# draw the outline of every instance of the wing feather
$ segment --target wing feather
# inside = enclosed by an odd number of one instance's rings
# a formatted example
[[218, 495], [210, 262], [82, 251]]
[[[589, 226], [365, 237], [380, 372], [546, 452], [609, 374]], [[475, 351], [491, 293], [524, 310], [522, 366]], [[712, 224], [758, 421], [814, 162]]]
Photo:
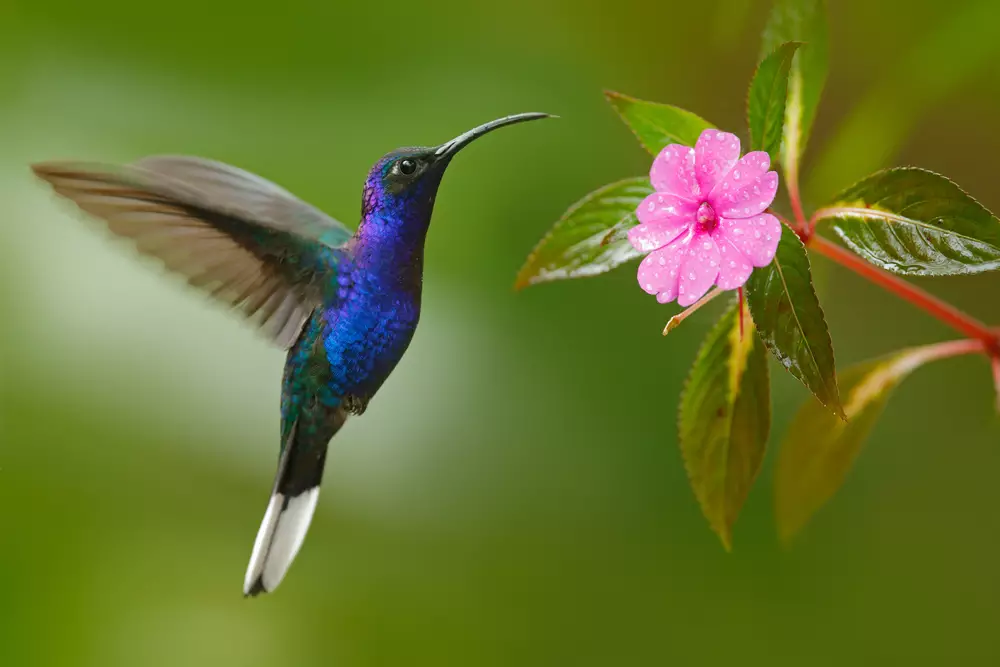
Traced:
[[155, 156], [124, 167], [76, 163], [43, 163], [32, 166], [36, 174], [85, 212], [103, 221], [111, 233], [129, 240], [140, 253], [160, 260], [166, 268], [185, 277], [188, 283], [244, 315], [277, 345], [287, 349], [293, 344], [310, 313], [323, 302], [336, 298], [336, 273], [351, 234], [343, 225], [264, 178], [222, 163], [187, 156]]

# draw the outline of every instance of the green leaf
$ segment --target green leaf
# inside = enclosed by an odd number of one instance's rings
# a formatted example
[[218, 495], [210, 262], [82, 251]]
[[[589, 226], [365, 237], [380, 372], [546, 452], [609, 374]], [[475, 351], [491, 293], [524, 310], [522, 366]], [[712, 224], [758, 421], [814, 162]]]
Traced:
[[936, 345], [910, 349], [850, 368], [840, 376], [846, 397], [845, 408], [847, 422], [840, 420], [814, 400], [809, 400], [796, 415], [783, 442], [778, 456], [775, 478], [776, 518], [780, 539], [787, 544], [841, 486], [894, 388], [911, 372], [929, 360], [943, 356], [935, 351], [941, 347]]
[[754, 270], [746, 284], [748, 305], [761, 337], [771, 353], [825, 405], [839, 416], [844, 417], [838, 392], [832, 343], [823, 312], [813, 286], [810, 265], [806, 249], [796, 234], [784, 227], [774, 260], [769, 266]]
[[778, 157], [783, 132], [789, 73], [796, 50], [802, 45], [797, 42], [788, 42], [780, 46], [760, 63], [751, 82], [748, 97], [747, 116], [751, 142], [750, 151], [764, 150], [774, 159]]
[[880, 171], [855, 184], [837, 196], [834, 203], [816, 213], [816, 219], [834, 219], [834, 228], [851, 249], [871, 263], [900, 275], [952, 275], [977, 273], [1000, 268], [1000, 220], [950, 180], [933, 172], [915, 168], [902, 168]]
[[518, 274], [515, 285], [517, 289], [542, 282], [598, 275], [641, 256], [627, 240], [627, 230], [636, 224], [635, 210], [645, 197], [653, 192], [647, 177], [637, 177], [609, 184], [586, 196], [569, 209], [535, 248]]
[[770, 400], [767, 356], [748, 316], [741, 331], [739, 305], [734, 305], [722, 318], [706, 339], [690, 372], [681, 401], [679, 417], [679, 442], [692, 487], [706, 517], [727, 550], [731, 549], [732, 528], [761, 467], [770, 428]]
[[802, 46], [794, 56], [788, 76], [787, 97], [780, 159], [788, 182], [797, 182], [800, 156], [804, 153], [828, 71], [828, 42], [825, 1], [821, 0], [775, 0], [768, 22], [764, 30], [762, 44], [762, 57], [775, 51], [785, 42], [802, 42]]
[[656, 156], [667, 144], [676, 143], [693, 147], [702, 131], [713, 127], [709, 122], [690, 112], [674, 106], [640, 100], [613, 91], [606, 91], [605, 96], [649, 153]]

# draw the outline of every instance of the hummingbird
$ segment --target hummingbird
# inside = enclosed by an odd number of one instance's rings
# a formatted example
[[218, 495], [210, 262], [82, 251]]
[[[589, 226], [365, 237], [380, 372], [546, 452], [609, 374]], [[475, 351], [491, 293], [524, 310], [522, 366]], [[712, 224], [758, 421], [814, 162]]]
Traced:
[[112, 234], [129, 240], [140, 254], [153, 257], [225, 306], [241, 314], [275, 345], [287, 351], [280, 402], [280, 445], [277, 470], [266, 510], [254, 543], [242, 590], [246, 597], [276, 590], [302, 546], [316, 507], [329, 442], [351, 415], [361, 415], [403, 356], [413, 336], [420, 316], [425, 241], [437, 192], [447, 166], [459, 151], [494, 129], [551, 116], [543, 113], [522, 113], [484, 123], [439, 146], [400, 148], [385, 155], [370, 168], [363, 190], [360, 223], [354, 233], [333, 218], [262, 177], [224, 163], [191, 156], [157, 155], [122, 166], [74, 162], [33, 163], [34, 173], [87, 214], [103, 222]]

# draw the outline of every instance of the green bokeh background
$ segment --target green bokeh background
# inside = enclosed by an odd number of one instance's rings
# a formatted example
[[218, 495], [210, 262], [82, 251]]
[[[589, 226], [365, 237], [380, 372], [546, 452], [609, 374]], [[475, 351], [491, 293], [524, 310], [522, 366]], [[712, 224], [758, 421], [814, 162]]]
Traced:
[[[633, 270], [513, 293], [512, 278], [529, 249], [570, 202], [605, 182], [646, 171], [649, 161], [601, 98], [604, 87], [693, 109], [725, 128], [742, 128], [743, 101], [768, 3], [739, 0], [666, 1], [514, 0], [502, 3], [171, 0], [163, 3], [2, 0], [0, 21], [0, 408], [0, 666], [403, 666], [1000, 664], [1000, 430], [986, 362], [968, 357], [922, 369], [898, 390], [844, 489], [788, 551], [774, 538], [770, 469], [764, 471], [737, 526], [731, 555], [708, 529], [687, 484], [675, 437], [676, 405], [685, 374], [715, 313], [706, 311], [663, 340], [658, 332], [676, 307], [662, 307], [635, 287]], [[423, 321], [408, 354], [363, 418], [353, 420], [334, 441], [318, 513], [302, 554], [277, 594], [250, 601], [239, 595], [243, 572], [271, 483], [277, 443], [279, 379], [283, 358], [237, 320], [94, 231], [29, 177], [29, 161], [64, 158], [122, 161], [157, 152], [194, 153], [228, 161], [270, 177], [353, 226], [367, 166], [396, 145], [438, 143], [483, 120], [528, 109], [553, 112], [563, 119], [505, 130], [463, 153], [445, 177], [429, 239]], [[993, 209], [999, 210], [1000, 5], [992, 0], [839, 0], [831, 3], [831, 73], [807, 161], [806, 196], [813, 204], [878, 166], [909, 163], [947, 173]], [[819, 258], [815, 269], [841, 367], [908, 344], [948, 339], [951, 331]], [[1000, 278], [989, 276], [920, 282], [987, 321], [1000, 322]], [[775, 444], [807, 392], [791, 378], [774, 373]]]

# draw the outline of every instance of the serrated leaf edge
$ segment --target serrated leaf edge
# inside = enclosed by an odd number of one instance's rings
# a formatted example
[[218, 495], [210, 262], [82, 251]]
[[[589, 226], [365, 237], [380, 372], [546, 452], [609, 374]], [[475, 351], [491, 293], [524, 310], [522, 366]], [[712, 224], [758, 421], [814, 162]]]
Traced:
[[[791, 81], [791, 70], [794, 57], [798, 51], [805, 43], [793, 40], [781, 44], [759, 62], [753, 73], [750, 85], [747, 90], [746, 103], [747, 128], [751, 146], [751, 150], [766, 150], [763, 146], [755, 147], [753, 134], [750, 119], [750, 107], [753, 85], [763, 64], [770, 58], [776, 55], [783, 49], [793, 44], [794, 46], [788, 59], [788, 66], [785, 78], [786, 94], [783, 102], [783, 118], [787, 113], [788, 87]], [[778, 143], [778, 157], [767, 151], [773, 163], [777, 157], [780, 162], [781, 145], [784, 135], [784, 117], [782, 123], [782, 138]], [[779, 77], [773, 85], [780, 85], [780, 77]], [[768, 99], [773, 99], [775, 95], [771, 95]]]
[[[904, 166], [878, 170], [843, 189], [833, 198], [833, 202], [817, 210], [814, 216], [815, 223], [824, 220], [836, 220], [846, 217], [870, 218], [889, 223], [893, 222], [929, 230], [939, 233], [947, 233], [971, 243], [994, 245], [972, 237], [940, 228], [923, 221], [910, 218], [895, 212], [886, 210], [876, 205], [856, 206], [858, 199], [850, 200], [845, 196], [854, 189], [873, 179], [897, 173], [919, 173], [939, 178], [956, 189], [961, 194], [992, 217], [1000, 224], [1000, 218], [991, 210], [953, 180], [935, 171], [913, 166]], [[834, 231], [851, 250], [874, 265], [900, 275], [922, 275], [909, 272], [900, 272], [893, 266], [875, 260], [866, 249], [857, 244], [838, 226], [834, 224]], [[967, 275], [982, 272], [971, 269], [956, 275]]]
[[[649, 150], [642, 138], [632, 126], [625, 114], [615, 103], [616, 99], [624, 100], [631, 103], [648, 104], [658, 106], [667, 107], [698, 118], [707, 124], [707, 129], [716, 127], [714, 124], [698, 115], [681, 107], [669, 104], [645, 100], [615, 91], [605, 90], [604, 95], [606, 99], [623, 122], [639, 143], [642, 148], [655, 157], [657, 153]], [[682, 142], [673, 142], [687, 146], [689, 145]]]
[[[696, 501], [711, 530], [719, 537], [726, 552], [732, 552], [732, 525], [718, 527], [710, 516], [704, 501], [692, 484], [692, 470], [682, 444], [683, 434], [681, 430], [685, 399], [689, 390], [695, 370], [707, 352], [719, 329], [726, 327], [726, 321], [730, 315], [730, 310], [726, 310], [717, 323], [712, 327], [700, 346], [682, 387], [681, 398], [678, 404], [677, 426], [678, 430], [678, 443], [687, 478]], [[746, 350], [739, 370], [733, 369], [727, 374], [728, 382], [727, 392], [734, 406], [739, 397], [739, 385], [745, 372], [749, 356], [753, 351], [754, 345], [765, 345], [758, 335], [750, 313], [746, 311], [747, 323], [742, 334], [745, 339], [730, 342], [734, 349]], [[763, 467], [763, 463], [758, 467], [750, 481], [748, 487], [752, 488]], [[728, 337], [741, 335], [737, 325], [729, 332]], [[770, 369], [764, 364], [766, 382], [770, 387]], [[727, 431], [731, 431], [733, 415], [731, 410], [728, 419]], [[742, 308], [737, 298], [733, 303], [736, 309]], [[767, 409], [770, 422], [771, 404], [768, 400]], [[730, 453], [727, 448], [726, 455], [727, 468]]]
[[[545, 244], [554, 236], [556, 229], [583, 207], [614, 188], [621, 187], [631, 183], [648, 182], [648, 177], [637, 176], [616, 181], [600, 187], [584, 196], [569, 207], [556, 221], [534, 247], [524, 262], [515, 279], [514, 289], [518, 291], [530, 286], [546, 281], [537, 279], [537, 274], [530, 277], [524, 276]], [[619, 225], [635, 213], [633, 213], [619, 219], [614, 225]]]
[[[810, 277], [808, 288], [819, 305], [820, 318], [829, 338], [829, 327], [826, 321], [825, 312], [821, 305], [812, 280], [812, 267], [808, 252], [797, 233], [786, 225], [783, 233], [790, 233], [794, 235], [797, 242], [802, 245]], [[835, 352], [831, 339], [830, 344], [830, 351], [834, 367], [833, 388], [833, 395], [837, 404], [831, 405], [817, 396], [818, 400], [842, 420], [846, 420], [837, 382]], [[785, 358], [780, 351], [772, 347], [765, 337], [761, 336], [763, 344], [784, 367]], [[776, 253], [773, 260], [787, 294], [787, 284]], [[795, 308], [795, 302], [790, 298], [795, 319], [802, 331], [801, 324]], [[814, 363], [818, 366], [812, 347], [809, 345], [809, 353]], [[801, 378], [795, 377], [809, 390], [811, 395], [815, 395]], [[808, 341], [804, 339], [808, 346]]]

